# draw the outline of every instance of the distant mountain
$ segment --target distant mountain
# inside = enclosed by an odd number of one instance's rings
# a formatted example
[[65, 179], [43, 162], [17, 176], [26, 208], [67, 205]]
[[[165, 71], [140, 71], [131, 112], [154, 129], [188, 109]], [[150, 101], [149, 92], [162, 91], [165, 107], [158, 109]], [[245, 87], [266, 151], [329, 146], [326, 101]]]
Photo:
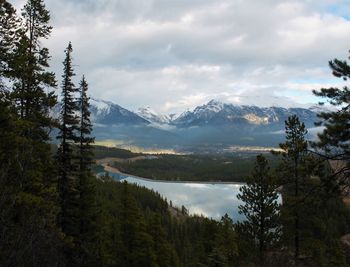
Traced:
[[90, 98], [90, 108], [92, 120], [95, 124], [112, 125], [124, 124], [129, 125], [169, 125], [180, 128], [193, 127], [221, 127], [225, 126], [234, 127], [250, 126], [255, 129], [261, 127], [265, 128], [274, 127], [278, 127], [284, 125], [284, 121], [291, 115], [297, 115], [307, 126], [312, 127], [314, 122], [317, 121], [317, 113], [321, 111], [319, 107], [312, 107], [309, 109], [299, 108], [265, 107], [229, 104], [214, 100], [212, 100], [207, 103], [197, 107], [192, 111], [186, 111], [179, 115], [172, 114], [168, 115], [160, 114], [149, 107], [140, 108], [135, 112], [130, 111], [112, 102], [99, 99]]
[[184, 113], [176, 119], [171, 122], [178, 127], [207, 126], [264, 126], [280, 124], [284, 124], [284, 121], [290, 116], [296, 114], [305, 124], [309, 125], [313, 124], [316, 119], [316, 113], [312, 110], [300, 108], [292, 108], [288, 109], [279, 107], [264, 108], [255, 106], [237, 105], [223, 103], [215, 100], [212, 100], [206, 104], [197, 107], [192, 111], [188, 111]]
[[92, 121], [94, 124], [93, 133], [97, 140], [104, 140], [109, 139], [116, 140], [121, 144], [133, 145], [151, 148], [167, 148], [172, 146], [180, 141], [175, 134], [155, 126], [155, 120], [158, 124], [167, 123], [166, 116], [162, 117], [161, 115], [158, 121], [156, 115], [151, 116], [151, 110], [144, 110], [142, 116], [134, 112], [128, 110], [112, 102], [99, 99], [91, 98], [90, 101], [90, 108]]
[[131, 125], [136, 125], [142, 124], [146, 125], [151, 123], [149, 121], [130, 111], [116, 104], [108, 101], [92, 98], [90, 100], [90, 108], [92, 120], [94, 123], [108, 125], [124, 124]]
[[[295, 114], [302, 120], [314, 135], [319, 130], [314, 128], [314, 122], [318, 121], [317, 113], [321, 111], [319, 107], [312, 107], [308, 109], [301, 108], [263, 107], [229, 104], [213, 100], [194, 109], [185, 111], [179, 115], [166, 115], [160, 114], [148, 107], [140, 109], [136, 112], [130, 111], [112, 102], [98, 99], [91, 98], [90, 103], [91, 118], [94, 125], [94, 134], [98, 140], [112, 139], [124, 144], [153, 148], [169, 148], [181, 151], [200, 151], [205, 153], [209, 151], [223, 151], [230, 146], [275, 146], [284, 140], [284, 121], [290, 116]], [[56, 118], [60, 110], [58, 104], [52, 112]]]
[[139, 108], [137, 112], [136, 112], [139, 116], [152, 123], [163, 125], [164, 124], [170, 124], [172, 120], [172, 116], [170, 115], [165, 115], [159, 114], [149, 107], [144, 107], [146, 108]]

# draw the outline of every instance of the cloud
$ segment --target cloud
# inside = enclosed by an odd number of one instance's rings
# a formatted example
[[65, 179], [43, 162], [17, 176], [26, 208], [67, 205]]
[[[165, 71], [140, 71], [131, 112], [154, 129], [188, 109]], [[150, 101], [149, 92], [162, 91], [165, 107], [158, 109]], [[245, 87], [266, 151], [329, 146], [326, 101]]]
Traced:
[[[346, 58], [348, 49], [347, 37], [350, 33], [350, 22], [345, 15], [350, 13], [350, 3], [346, 0], [291, 0], [287, 1], [271, 0], [176, 0], [88, 0], [82, 1], [60, 0], [47, 0], [46, 3], [51, 12], [54, 29], [51, 38], [44, 43], [50, 48], [52, 59], [52, 67], [59, 78], [62, 70], [63, 50], [70, 40], [73, 44], [75, 69], [78, 77], [84, 73], [89, 81], [91, 93], [95, 96], [114, 101], [130, 109], [136, 109], [140, 106], [151, 106], [158, 111], [169, 112], [177, 112], [214, 98], [220, 98], [231, 102], [244, 104], [271, 105], [280, 104], [292, 106], [316, 101], [310, 90], [327, 85], [339, 84], [339, 80], [333, 79], [327, 67], [328, 60], [335, 58]], [[18, 7], [23, 2], [18, 0], [14, 2]]]

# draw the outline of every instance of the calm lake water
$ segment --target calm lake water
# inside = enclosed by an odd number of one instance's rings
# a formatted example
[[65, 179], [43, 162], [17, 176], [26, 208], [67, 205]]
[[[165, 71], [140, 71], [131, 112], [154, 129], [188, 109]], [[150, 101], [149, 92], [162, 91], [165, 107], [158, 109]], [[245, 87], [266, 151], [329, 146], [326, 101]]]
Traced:
[[226, 212], [234, 221], [241, 220], [245, 217], [238, 213], [238, 207], [242, 202], [237, 199], [237, 195], [239, 192], [239, 188], [244, 184], [231, 183], [233, 184], [205, 183], [168, 182], [152, 181], [130, 176], [122, 176], [116, 173], [108, 173], [118, 180], [124, 181], [125, 180], [129, 183], [137, 184], [153, 190], [159, 192], [162, 196], [168, 200], [168, 202], [172, 201], [173, 206], [181, 207], [183, 205], [188, 209], [190, 214], [203, 215], [215, 219], [220, 219]]

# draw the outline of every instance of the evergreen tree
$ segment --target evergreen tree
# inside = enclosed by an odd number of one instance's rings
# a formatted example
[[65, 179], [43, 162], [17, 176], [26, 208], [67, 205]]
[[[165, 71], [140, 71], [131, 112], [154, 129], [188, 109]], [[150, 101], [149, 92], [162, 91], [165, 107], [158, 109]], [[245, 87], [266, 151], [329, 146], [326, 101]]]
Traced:
[[0, 85], [1, 89], [4, 89], [4, 85], [3, 80], [6, 78], [10, 78], [14, 68], [13, 63], [13, 53], [15, 48], [19, 41], [20, 37], [23, 32], [23, 28], [21, 22], [21, 20], [17, 17], [16, 12], [12, 5], [8, 1], [2, 0], [0, 2], [0, 63]]
[[258, 246], [258, 252], [260, 265], [263, 266], [264, 262], [265, 253], [278, 239], [280, 235], [279, 218], [279, 205], [277, 201], [278, 197], [278, 193], [276, 191], [276, 187], [277, 187], [275, 178], [269, 173], [268, 161], [261, 155], [257, 155], [256, 162], [252, 175], [246, 178], [246, 185], [241, 187], [237, 198], [243, 201], [244, 204], [239, 206], [239, 213], [244, 214], [246, 218], [242, 226], [252, 238], [256, 239]]
[[302, 183], [305, 179], [305, 176], [310, 175], [309, 171], [305, 169], [306, 164], [308, 144], [305, 138], [307, 131], [304, 123], [300, 122], [298, 116], [294, 115], [289, 117], [285, 123], [286, 142], [279, 145], [283, 152], [281, 152], [283, 159], [281, 175], [283, 173], [282, 183], [284, 186], [285, 198], [283, 210], [290, 214], [294, 221], [293, 233], [294, 237], [294, 253], [295, 261], [298, 261], [300, 250], [300, 214], [301, 202], [300, 204]]
[[[32, 9], [36, 16], [29, 16], [26, 8], [33, 5], [32, 1], [28, 1], [23, 12], [24, 23], [26, 27], [22, 28], [20, 20], [16, 17], [14, 9], [5, 1], [0, 1], [0, 27], [1, 41], [0, 72], [1, 80], [10, 78], [14, 85], [13, 90], [5, 92], [3, 84], [1, 90], [1, 134], [1, 152], [7, 155], [0, 167], [3, 174], [1, 183], [7, 181], [3, 188], [6, 193], [6, 208], [2, 211], [6, 214], [1, 224], [6, 231], [1, 231], [5, 236], [2, 240], [6, 243], [2, 246], [3, 266], [40, 266], [49, 265], [56, 266], [59, 262], [59, 251], [61, 244], [60, 233], [56, 226], [56, 217], [58, 212], [55, 175], [51, 153], [51, 147], [48, 143], [49, 139], [49, 132], [54, 123], [49, 115], [49, 110], [55, 103], [56, 99], [50, 89], [55, 86], [54, 74], [47, 72], [49, 55], [47, 49], [40, 46], [40, 39], [49, 37], [49, 31], [44, 34], [33, 34], [49, 22], [49, 16], [44, 5], [37, 5]], [[29, 49], [29, 29], [28, 25], [31, 25], [32, 33], [32, 49]], [[45, 19], [40, 19], [43, 13], [46, 13]], [[7, 83], [8, 87], [12, 87], [12, 83]]]
[[78, 168], [76, 160], [74, 144], [77, 140], [76, 131], [78, 130], [79, 120], [77, 113], [79, 109], [75, 98], [75, 94], [78, 90], [74, 85], [71, 78], [75, 75], [72, 66], [72, 59], [71, 55], [72, 51], [72, 46], [70, 42], [65, 51], [66, 56], [63, 63], [64, 67], [62, 86], [62, 93], [60, 121], [60, 131], [57, 137], [61, 142], [58, 151], [58, 167], [59, 183], [58, 187], [60, 196], [60, 201], [61, 211], [59, 220], [61, 228], [66, 235], [73, 237], [77, 237], [80, 232], [79, 205], [79, 192], [78, 188], [79, 184], [77, 176], [78, 174]]
[[22, 11], [22, 15], [24, 19], [25, 29], [21, 35], [17, 45], [14, 51], [14, 56], [13, 60], [16, 68], [13, 72], [13, 76], [17, 77], [13, 97], [19, 104], [19, 111], [21, 118], [26, 120], [28, 129], [25, 131], [25, 135], [32, 138], [48, 140], [48, 136], [47, 131], [42, 130], [40, 126], [47, 127], [52, 127], [52, 119], [50, 118], [49, 111], [56, 103], [56, 98], [53, 92], [46, 89], [56, 87], [55, 74], [46, 70], [49, 65], [49, 52], [47, 48], [41, 46], [41, 39], [47, 39], [51, 33], [52, 27], [49, 25], [50, 15], [42, 0], [28, 0]]
[[84, 75], [80, 83], [80, 90], [79, 88], [80, 94], [79, 104], [80, 114], [80, 121], [78, 129], [79, 135], [77, 139], [77, 142], [79, 146], [79, 170], [80, 174], [87, 174], [91, 175], [91, 166], [93, 162], [93, 153], [92, 144], [94, 143], [94, 139], [91, 135], [92, 129], [92, 124], [90, 120], [90, 113], [89, 109], [90, 105], [89, 102], [89, 98], [87, 95], [88, 85], [86, 81]]
[[166, 233], [164, 228], [162, 227], [161, 222], [161, 218], [160, 214], [157, 214], [152, 216], [150, 223], [150, 226], [147, 232], [151, 234], [153, 241], [154, 247], [153, 249], [156, 256], [156, 260], [159, 266], [170, 267], [176, 266], [178, 260], [173, 249], [167, 239]]
[[[335, 191], [336, 185], [336, 181], [328, 178], [332, 171], [328, 163], [318, 164], [318, 169], [313, 173], [317, 179], [309, 179], [305, 192], [307, 194], [299, 208], [302, 213], [302, 219], [300, 225], [302, 240], [301, 244], [303, 249], [303, 255], [309, 257], [318, 266], [346, 266], [345, 259], [344, 247], [342, 247], [340, 239], [342, 235], [347, 234], [350, 230], [350, 210], [345, 206], [339, 191]], [[309, 189], [315, 189], [318, 189], [313, 191]]]
[[91, 137], [92, 125], [90, 120], [89, 99], [87, 95], [88, 85], [84, 76], [83, 77], [80, 83], [80, 97], [79, 101], [80, 115], [80, 120], [78, 130], [78, 137], [76, 141], [78, 145], [78, 153], [79, 167], [78, 171], [79, 185], [78, 189], [79, 193], [80, 223], [80, 228], [79, 241], [82, 251], [82, 266], [91, 265], [91, 260], [96, 254], [96, 248], [93, 246], [96, 239], [96, 222], [97, 210], [95, 196], [96, 195], [94, 182], [95, 178], [91, 171], [91, 167], [93, 160], [93, 150], [91, 145], [94, 141], [94, 137]]
[[121, 217], [121, 236], [124, 247], [121, 253], [122, 261], [122, 266], [157, 266], [155, 253], [153, 249], [154, 243], [151, 236], [147, 232], [144, 218], [133, 196], [129, 192], [127, 183], [123, 182], [123, 187], [121, 203], [122, 204], [121, 208], [122, 212]]
[[[323, 208], [319, 215], [323, 217], [322, 222], [324, 226], [322, 229], [327, 229], [327, 233], [322, 231], [325, 250], [330, 249], [330, 241], [333, 242], [333, 254], [328, 252], [326, 258], [328, 261], [333, 255], [333, 260], [341, 261], [342, 257], [334, 257], [334, 253], [339, 255], [342, 251], [336, 243], [339, 241], [339, 233], [346, 234], [349, 230], [344, 231], [338, 224], [345, 219], [344, 212], [345, 207], [341, 199], [343, 195], [349, 192], [350, 182], [350, 127], [349, 123], [350, 119], [350, 90], [347, 85], [342, 88], [331, 87], [329, 88], [322, 88], [319, 90], [313, 90], [313, 94], [326, 100], [319, 103], [322, 107], [327, 102], [331, 105], [336, 108], [330, 111], [323, 111], [318, 114], [320, 120], [316, 125], [325, 127], [323, 131], [318, 134], [318, 140], [312, 144], [319, 156], [325, 160], [330, 160], [331, 170], [320, 174], [322, 184], [320, 190], [320, 195], [325, 196], [319, 201]], [[328, 62], [333, 76], [348, 81], [350, 77], [350, 66], [347, 60], [343, 60], [335, 59]], [[333, 220], [331, 224], [329, 221], [336, 216], [328, 214], [336, 211], [337, 215], [342, 214], [338, 220]], [[324, 208], [333, 205], [329, 210]], [[333, 266], [344, 266], [340, 264]], [[349, 225], [349, 221], [345, 224]]]
[[18, 124], [22, 141], [19, 159], [21, 165], [19, 178], [26, 192], [48, 197], [53, 190], [55, 182], [53, 170], [53, 162], [51, 156], [51, 148], [48, 142], [50, 139], [49, 135], [50, 131], [55, 124], [49, 113], [50, 109], [56, 104], [56, 98], [53, 91], [49, 89], [56, 86], [55, 75], [51, 72], [47, 71], [49, 64], [49, 53], [47, 48], [41, 47], [40, 40], [49, 38], [51, 27], [48, 25], [50, 17], [42, 1], [38, 0], [29, 0], [25, 6], [22, 15], [24, 19], [25, 28], [21, 33], [19, 40], [15, 42], [15, 47], [11, 53], [11, 68], [10, 76], [14, 81], [14, 88], [11, 94], [11, 99], [16, 105], [12, 107], [17, 109], [20, 119]]
[[12, 219], [16, 193], [17, 181], [12, 179], [12, 175], [16, 173], [14, 168], [19, 166], [15, 165], [16, 160], [14, 156], [17, 152], [16, 123], [17, 119], [15, 114], [11, 113], [10, 106], [10, 102], [6, 96], [5, 92], [0, 91], [0, 170], [0, 247], [2, 248], [0, 252], [0, 264], [5, 266], [10, 264], [12, 262], [9, 258], [11, 254], [11, 250], [15, 248], [15, 244], [11, 240], [17, 236], [13, 231], [15, 229], [15, 225]]
[[[315, 90], [312, 92], [317, 96], [324, 98], [333, 106], [337, 107], [337, 110], [333, 111], [327, 111], [321, 112], [318, 116], [321, 120], [317, 125], [323, 125], [325, 128], [322, 133], [318, 134], [319, 141], [314, 143], [314, 147], [319, 148], [323, 151], [323, 157], [330, 159], [339, 161], [343, 163], [338, 166], [332, 176], [333, 179], [337, 181], [339, 185], [349, 187], [350, 183], [349, 176], [350, 178], [350, 123], [349, 125], [350, 117], [350, 91], [349, 87], [345, 86], [342, 88], [323, 88], [317, 91]], [[350, 78], [350, 67], [347, 61], [335, 59], [329, 62], [329, 67], [331, 68], [333, 75], [346, 81]], [[320, 102], [321, 106], [325, 104], [324, 102]]]
[[90, 113], [89, 109], [90, 105], [89, 102], [89, 98], [87, 95], [88, 85], [86, 81], [84, 75], [80, 83], [80, 90], [79, 88], [80, 94], [79, 104], [80, 114], [80, 123], [78, 129], [79, 135], [77, 139], [77, 143], [79, 144], [79, 171], [82, 175], [82, 173], [89, 173], [91, 176], [91, 166], [93, 162], [93, 154], [92, 145], [95, 139], [91, 136], [92, 128], [92, 124], [90, 120]]
[[237, 240], [232, 219], [226, 214], [221, 218], [220, 224], [219, 222], [218, 227], [215, 237], [214, 244], [215, 244], [212, 253], [209, 255], [210, 259], [210, 266], [225, 266], [229, 267], [237, 266], [237, 259], [238, 253]]

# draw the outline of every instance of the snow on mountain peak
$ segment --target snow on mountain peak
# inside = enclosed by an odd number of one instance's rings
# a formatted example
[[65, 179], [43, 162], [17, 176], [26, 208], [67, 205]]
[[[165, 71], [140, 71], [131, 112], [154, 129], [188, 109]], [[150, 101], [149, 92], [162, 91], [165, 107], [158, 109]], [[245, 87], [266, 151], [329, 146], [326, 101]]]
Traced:
[[142, 107], [138, 109], [136, 113], [141, 117], [151, 122], [158, 124], [165, 124], [170, 123], [171, 119], [171, 117], [166, 115], [163, 115], [159, 114], [151, 108], [149, 107]]
[[224, 107], [225, 104], [217, 100], [212, 99], [211, 101], [210, 101], [206, 104], [201, 107], [208, 109], [212, 111], [217, 112], [221, 111]]
[[[219, 112], [224, 108], [225, 104], [216, 100], [211, 100], [206, 104], [199, 106], [194, 109], [193, 113], [198, 115], [199, 116], [206, 116], [205, 114], [209, 115], [210, 114], [214, 112], [214, 113], [218, 113]], [[187, 115], [192, 112], [186, 111], [188, 112], [185, 112], [179, 117], [183, 117]]]
[[165, 126], [178, 127], [182, 127], [206, 125], [242, 125], [246, 124], [253, 125], [283, 124], [284, 120], [289, 116], [296, 113], [302, 120], [309, 122], [314, 121], [318, 110], [316, 106], [309, 109], [297, 108], [292, 108], [288, 109], [280, 107], [263, 107], [243, 105], [238, 105], [229, 103], [225, 103], [217, 100], [211, 100], [205, 104], [198, 106], [193, 110], [188, 110], [178, 115], [173, 114], [169, 115], [156, 112], [155, 110], [148, 106], [139, 108], [135, 113], [127, 110], [109, 101], [92, 98], [90, 100], [92, 111], [92, 120], [105, 123], [148, 123], [157, 128], [164, 128]]
[[183, 126], [210, 125], [222, 125], [227, 124], [227, 125], [247, 123], [251, 125], [266, 125], [271, 123], [275, 124], [282, 123], [291, 115], [296, 114], [303, 120], [308, 122], [312, 122], [316, 116], [315, 112], [307, 109], [297, 108], [292, 108], [288, 109], [279, 107], [273, 107], [267, 108], [255, 106], [228, 104], [215, 100], [211, 100], [206, 104], [196, 107], [193, 112], [184, 113], [177, 119], [172, 121], [177, 125]]
[[112, 102], [107, 101], [94, 98], [90, 98], [90, 105], [96, 108], [97, 112], [97, 115], [99, 115], [103, 113], [109, 113], [110, 111], [110, 109], [113, 104]]
[[148, 107], [140, 107], [137, 111], [138, 113], [143, 114], [151, 114], [158, 115], [157, 112], [154, 111], [151, 107], [147, 106]]

